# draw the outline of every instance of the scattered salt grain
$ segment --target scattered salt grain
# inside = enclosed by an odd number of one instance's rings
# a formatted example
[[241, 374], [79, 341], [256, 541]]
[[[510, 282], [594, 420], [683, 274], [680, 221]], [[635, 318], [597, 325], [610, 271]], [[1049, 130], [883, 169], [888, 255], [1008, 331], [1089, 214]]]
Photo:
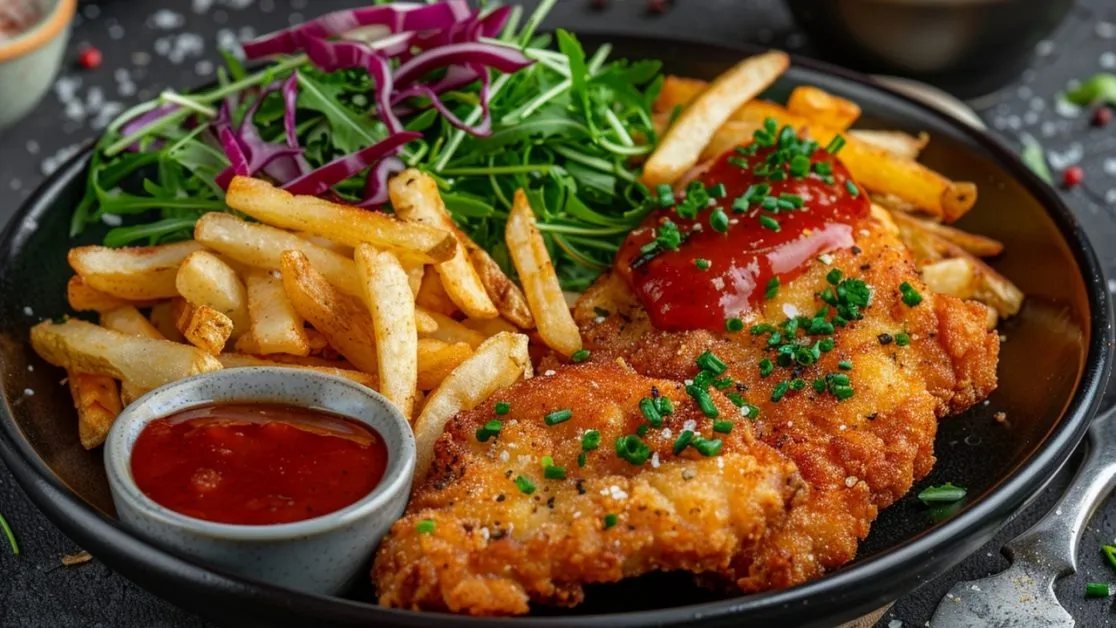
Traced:
[[34, 366], [29, 364], [27, 368], [28, 372], [34, 372]]
[[499, 459], [503, 462], [507, 462], [510, 458], [510, 453], [506, 450], [502, 450], [499, 455]]
[[903, 628], [903, 621], [896, 619], [889, 621], [887, 628]]
[[654, 452], [650, 460], [651, 466], [653, 468], [659, 468], [661, 463], [658, 452]]
[[243, 50], [240, 44], [240, 41], [232, 30], [225, 28], [221, 28], [216, 35], [216, 44], [219, 49], [224, 49], [229, 51], [238, 58], [243, 59]]
[[211, 61], [202, 59], [196, 63], [194, 69], [195, 73], [200, 76], [208, 76], [214, 72], [214, 66]]
[[1060, 116], [1066, 118], [1075, 118], [1080, 114], [1081, 108], [1062, 97], [1055, 98], [1054, 107], [1054, 111]]
[[1083, 145], [1077, 141], [1069, 145], [1065, 151], [1048, 150], [1047, 155], [1050, 166], [1055, 170], [1062, 170], [1080, 162], [1084, 154]]
[[799, 315], [799, 311], [797, 307], [789, 303], [785, 303], [782, 308], [783, 313], [788, 319], [795, 318]]
[[123, 224], [123, 220], [121, 216], [114, 214], [109, 214], [107, 213], [102, 215], [101, 219], [104, 224], [110, 226], [114, 227], [119, 226]]
[[1116, 205], [1116, 188], [1113, 188], [1106, 191], [1105, 200], [1106, 203]]
[[30, 397], [34, 396], [35, 392], [33, 389], [29, 388], [25, 388], [22, 394], [26, 397]]
[[1116, 279], [1108, 279], [1107, 282], [1107, 286], [1109, 291], [1113, 293], [1116, 293]]
[[1116, 175], [1116, 157], [1107, 157], [1103, 162], [1102, 168], [1105, 173], [1111, 175]]
[[121, 25], [117, 24], [113, 24], [108, 27], [107, 32], [110, 39], [115, 40], [119, 40], [123, 38], [125, 34], [125, 30]]
[[[671, 428], [665, 426], [661, 432], [661, 437], [666, 440], [672, 439], [673, 433]], [[1116, 292], [1116, 290], [1113, 291]]]
[[825, 253], [818, 256], [818, 260], [825, 265], [829, 265], [833, 263], [833, 258], [831, 254]]
[[856, 476], [846, 476], [844, 484], [845, 483], [846, 487], [851, 488], [856, 485], [859, 480]]
[[1048, 56], [1054, 51], [1054, 43], [1048, 40], [1042, 40], [1035, 45], [1035, 54], [1038, 56]]
[[100, 7], [94, 4], [87, 4], [82, 8], [82, 13], [85, 18], [89, 20], [93, 20], [97, 19], [100, 15]]
[[37, 154], [40, 148], [39, 144], [33, 140], [29, 140], [26, 145], [26, 149], [29, 154]]
[[1112, 39], [1116, 38], [1116, 24], [1104, 21], [1098, 21], [1095, 26], [1095, 32], [1097, 36], [1103, 39]]
[[167, 9], [161, 9], [148, 17], [147, 23], [148, 27], [163, 30], [173, 30], [182, 27], [185, 23], [185, 19], [183, 15]]
[[34, 315], [32, 308], [29, 306], [24, 306], [22, 309], [24, 315], [30, 317]]
[[694, 431], [696, 428], [696, 421], [692, 419], [687, 419], [683, 424], [683, 430]]
[[556, 374], [556, 371], [552, 369], [546, 369], [548, 370], [544, 371], [543, 375], [548, 377]]
[[199, 14], [203, 14], [209, 11], [213, 4], [215, 0], [192, 0], [192, 9], [194, 13]]
[[1116, 68], [1116, 53], [1110, 51], [1106, 51], [1101, 54], [1098, 60], [1100, 66], [1105, 69], [1111, 69]]

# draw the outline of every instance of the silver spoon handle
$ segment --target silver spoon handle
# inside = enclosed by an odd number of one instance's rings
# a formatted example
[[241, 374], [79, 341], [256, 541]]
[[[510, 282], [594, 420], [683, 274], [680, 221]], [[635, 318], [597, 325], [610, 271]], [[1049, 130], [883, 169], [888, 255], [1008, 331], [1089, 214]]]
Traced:
[[1088, 449], [1084, 462], [1076, 473], [1067, 491], [1045, 516], [1030, 528], [1004, 546], [1013, 561], [1039, 562], [1059, 576], [1076, 572], [1077, 543], [1083, 528], [1097, 508], [1116, 484], [1116, 407], [1106, 411], [1092, 422], [1088, 434]]

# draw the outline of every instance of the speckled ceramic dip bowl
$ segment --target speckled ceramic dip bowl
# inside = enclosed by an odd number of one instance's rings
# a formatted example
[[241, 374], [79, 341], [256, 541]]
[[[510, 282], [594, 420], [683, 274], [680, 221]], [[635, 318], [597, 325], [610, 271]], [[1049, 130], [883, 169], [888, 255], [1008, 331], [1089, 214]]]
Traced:
[[12, 38], [0, 41], [0, 130], [19, 120], [36, 106], [50, 86], [60, 67], [69, 37], [69, 25], [75, 13], [77, 0], [31, 0], [41, 14], [39, 20], [27, 30]]
[[[138, 399], [118, 417], [105, 443], [104, 459], [112, 497], [120, 520], [135, 532], [182, 555], [233, 575], [257, 579], [303, 592], [333, 594], [343, 591], [366, 565], [378, 542], [403, 512], [409, 495], [415, 461], [415, 442], [409, 424], [399, 411], [375, 391], [341, 378], [289, 368], [252, 367], [215, 371], [164, 386]], [[238, 525], [217, 523], [189, 517], [161, 506], [140, 491], [132, 475], [131, 454], [134, 443], [149, 422], [200, 404], [235, 401], [284, 403], [319, 409], [350, 417], [373, 428], [385, 441], [389, 457], [382, 480], [370, 494], [339, 511], [304, 521], [271, 525]]]

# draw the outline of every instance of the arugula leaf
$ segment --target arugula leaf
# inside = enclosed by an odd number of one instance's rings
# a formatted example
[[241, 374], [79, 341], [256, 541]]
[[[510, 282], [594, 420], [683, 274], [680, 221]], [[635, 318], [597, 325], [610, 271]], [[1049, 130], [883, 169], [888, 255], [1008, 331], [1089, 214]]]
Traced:
[[1116, 74], [1108, 73], [1098, 73], [1083, 82], [1076, 88], [1065, 94], [1066, 99], [1073, 104], [1080, 106], [1099, 104], [1116, 105]]
[[567, 58], [569, 62], [570, 72], [571, 91], [578, 103], [585, 118], [592, 135], [596, 136], [597, 132], [592, 117], [592, 111], [590, 107], [588, 84], [589, 73], [586, 65], [584, 51], [574, 35], [563, 29], [558, 29], [556, 33], [559, 49]]
[[339, 92], [333, 84], [318, 81], [307, 73], [299, 73], [300, 90], [298, 100], [299, 107], [317, 111], [323, 114], [329, 123], [331, 133], [328, 141], [341, 153], [351, 153], [373, 144], [384, 138], [386, 134], [382, 124], [370, 116], [357, 114], [339, 101]]

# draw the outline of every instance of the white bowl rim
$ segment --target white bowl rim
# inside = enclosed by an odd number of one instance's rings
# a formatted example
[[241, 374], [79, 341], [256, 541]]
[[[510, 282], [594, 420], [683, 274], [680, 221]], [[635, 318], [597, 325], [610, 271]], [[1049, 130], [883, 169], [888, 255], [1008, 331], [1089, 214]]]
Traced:
[[[230, 541], [265, 542], [323, 535], [365, 519], [375, 511], [386, 507], [400, 492], [409, 490], [416, 460], [416, 446], [409, 422], [388, 400], [374, 390], [342, 377], [294, 368], [261, 366], [218, 370], [189, 377], [152, 390], [135, 401], [121, 413], [114, 424], [106, 443], [104, 455], [110, 486], [114, 494], [130, 501], [142, 515], [163, 525], [201, 536]], [[154, 396], [188, 386], [205, 379], [250, 377], [254, 374], [267, 374], [304, 382], [308, 379], [345, 387], [357, 393], [381, 402], [403, 437], [402, 452], [389, 451], [387, 466], [381, 480], [371, 492], [344, 508], [309, 519], [287, 523], [260, 525], [228, 524], [190, 517], [159, 504], [142, 492], [135, 483], [130, 467], [132, 441], [126, 451], [119, 451], [126, 443], [122, 433], [136, 423], [145, 425], [168, 415], [164, 414], [141, 418], [136, 411]], [[249, 394], [235, 400], [247, 402], [276, 400]], [[369, 427], [379, 433], [378, 427], [360, 417], [344, 415]], [[188, 403], [176, 408], [175, 412], [203, 404]]]

